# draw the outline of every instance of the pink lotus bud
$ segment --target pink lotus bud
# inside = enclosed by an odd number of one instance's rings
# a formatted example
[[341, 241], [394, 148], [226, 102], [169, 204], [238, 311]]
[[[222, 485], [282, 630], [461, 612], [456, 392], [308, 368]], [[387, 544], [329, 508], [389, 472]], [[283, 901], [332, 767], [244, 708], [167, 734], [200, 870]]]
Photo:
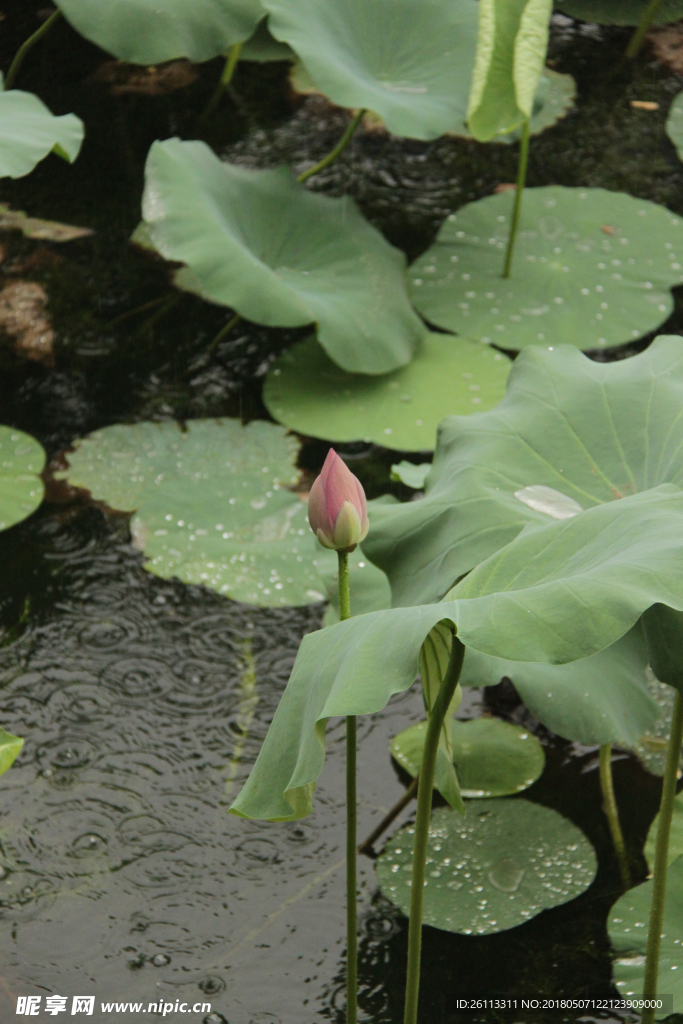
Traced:
[[350, 553], [366, 537], [369, 527], [365, 494], [362, 485], [334, 450], [330, 449], [320, 474], [316, 479], [310, 491], [308, 506], [308, 516], [311, 527], [324, 547]]

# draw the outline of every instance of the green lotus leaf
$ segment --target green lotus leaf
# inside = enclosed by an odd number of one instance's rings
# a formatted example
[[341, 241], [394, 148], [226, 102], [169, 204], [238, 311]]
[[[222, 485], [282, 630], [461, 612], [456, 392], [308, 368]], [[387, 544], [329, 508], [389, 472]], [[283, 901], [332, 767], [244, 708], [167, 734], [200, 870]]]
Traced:
[[9, 769], [20, 753], [24, 744], [24, 740], [6, 732], [0, 729], [0, 776]]
[[[451, 721], [451, 736], [453, 756], [462, 795], [466, 798], [483, 797], [499, 797], [517, 793], [531, 786], [542, 774], [545, 761], [543, 748], [535, 736], [521, 727], [492, 718], [483, 717], [469, 721]], [[403, 731], [391, 741], [391, 755], [413, 778], [417, 775], [421, 762], [427, 723], [423, 721]]]
[[[668, 854], [668, 864], [670, 865], [677, 859], [683, 856], [683, 791], [675, 798]], [[654, 866], [657, 831], [659, 821], [659, 812], [653, 821], [648, 833], [644, 851], [647, 863], [652, 872]]]
[[[373, 713], [382, 709], [393, 694], [406, 690], [415, 680], [422, 643], [436, 623], [452, 623], [464, 645], [485, 653], [515, 661], [563, 663], [588, 657], [617, 642], [646, 611], [654, 616], [670, 608], [683, 612], [683, 576], [670, 571], [683, 557], [683, 491], [669, 484], [591, 508], [573, 517], [544, 526], [533, 524], [504, 548], [476, 567], [438, 604], [403, 607], [361, 615], [304, 637], [288, 684], [252, 773], [232, 809], [245, 817], [290, 820], [310, 811], [313, 786], [324, 764], [324, 732], [326, 719], [330, 716]], [[679, 685], [678, 678], [664, 681]]]
[[[645, 958], [653, 880], [649, 880], [624, 894], [612, 908], [608, 924], [609, 936], [617, 954], [614, 964], [614, 979], [621, 997], [642, 996], [643, 992]], [[669, 865], [667, 874], [666, 899], [659, 960], [657, 991], [663, 994], [673, 994], [674, 1007], [678, 1008], [683, 1001], [683, 961], [681, 954], [683, 943], [683, 855]], [[666, 1013], [656, 1013], [657, 1018], [665, 1017]]]
[[303, 605], [324, 600], [324, 587], [313, 563], [318, 546], [307, 522], [306, 505], [286, 488], [297, 481], [297, 442], [280, 427], [257, 420], [244, 427], [238, 420], [191, 420], [183, 432], [175, 422], [109, 426], [78, 442], [76, 450], [68, 455], [69, 469], [58, 475], [115, 509], [136, 512], [130, 527], [135, 543], [147, 554], [146, 568], [164, 578], [172, 577], [208, 587], [234, 599], [263, 606]]
[[276, 40], [269, 31], [267, 18], [263, 18], [259, 23], [254, 33], [243, 45], [240, 55], [240, 60], [247, 60], [262, 63], [288, 60], [292, 61], [296, 60], [296, 56], [289, 46]]
[[531, 118], [535, 93], [545, 64], [552, 0], [479, 0], [479, 31], [475, 65], [467, 114], [468, 127], [478, 141], [486, 141], [517, 128], [522, 122]]
[[477, 4], [472, 0], [394, 0], [390, 5], [381, 0], [263, 0], [269, 14], [269, 31], [296, 52], [320, 90], [334, 103], [344, 107], [368, 109], [381, 117], [389, 131], [405, 137], [428, 140], [456, 130], [464, 122], [474, 61], [477, 32]]
[[[530, 132], [532, 136], [540, 134], [566, 116], [574, 104], [577, 89], [575, 80], [571, 75], [559, 73], [548, 68], [544, 68], [535, 93], [530, 121]], [[520, 141], [522, 129], [518, 128], [504, 134], [494, 136], [490, 141], [494, 143], [511, 144]], [[472, 134], [465, 129], [462, 133], [466, 137]]]
[[391, 479], [395, 481], [401, 482], [415, 490], [421, 490], [425, 485], [425, 481], [428, 474], [431, 469], [431, 463], [414, 464], [404, 460], [391, 466]]
[[[437, 622], [425, 638], [419, 653], [419, 669], [424, 705], [426, 714], [430, 719], [448, 668], [452, 645], [452, 632], [448, 623]], [[449, 706], [446, 711], [439, 735], [435, 764], [434, 785], [454, 810], [465, 813], [459, 782], [454, 763], [453, 734], [454, 723], [453, 718], [462, 700], [462, 688], [457, 685]]]
[[571, 344], [583, 349], [607, 348], [633, 340], [653, 330], [672, 313], [673, 301], [669, 289], [683, 281], [683, 220], [660, 205], [607, 190], [550, 186], [525, 190], [511, 278], [501, 278], [514, 198], [508, 191], [470, 203], [446, 219], [433, 245], [409, 268], [414, 305], [430, 323], [512, 351], [526, 347]]
[[195, 62], [202, 62], [227, 52], [231, 46], [250, 37], [265, 13], [259, 0], [133, 0], [109, 0], [104, 4], [97, 0], [57, 0], [57, 6], [76, 31], [119, 59], [138, 64], [149, 65], [183, 57]]
[[[560, 665], [525, 662], [514, 662], [493, 658], [469, 647], [466, 653], [460, 680], [463, 686], [494, 686], [504, 677], [509, 678], [527, 707], [540, 722], [553, 732], [567, 739], [589, 745], [612, 743], [635, 746], [644, 734], [655, 728], [660, 708], [651, 693], [646, 673], [649, 654], [641, 626], [638, 624], [613, 645], [588, 658]], [[674, 692], [670, 686], [657, 684], [670, 693]], [[671, 709], [668, 710], [667, 728], [671, 720]]]
[[527, 523], [540, 524], [668, 482], [683, 485], [683, 422], [679, 414], [683, 399], [683, 342], [679, 336], [659, 337], [645, 352], [626, 360], [607, 363], [592, 361], [573, 348], [527, 350], [514, 362], [505, 399], [495, 409], [474, 417], [453, 417], [442, 424], [433, 465], [422, 500], [373, 510], [371, 530], [365, 542], [365, 552], [390, 578], [394, 604], [417, 604], [440, 599], [459, 577], [514, 538]]
[[2, 91], [2, 76], [0, 76], [0, 177], [18, 178], [30, 173], [51, 151], [71, 163], [77, 157], [84, 135], [84, 127], [82, 121], [72, 113], [55, 117], [39, 98], [31, 93], [13, 89]]
[[490, 347], [466, 339], [430, 332], [417, 349], [412, 362], [388, 375], [371, 376], [347, 373], [332, 362], [314, 339], [309, 339], [288, 349], [270, 369], [264, 388], [264, 402], [275, 419], [300, 433], [338, 442], [360, 440], [371, 441], [396, 450], [419, 451], [433, 448], [439, 422], [450, 413], [464, 414], [492, 408], [503, 397], [510, 364], [508, 358]]
[[[683, 92], [680, 92], [674, 99], [671, 105], [665, 126], [667, 135], [676, 148], [678, 153], [679, 159], [683, 159]], [[682, 0], [681, 5], [683, 17], [683, 0]]]
[[[657, 717], [652, 726], [643, 731], [636, 741], [629, 744], [634, 752], [652, 774], [663, 776], [665, 768], [675, 696], [675, 692], [669, 685], [662, 683], [654, 677], [652, 671], [648, 668], [646, 673], [648, 690], [658, 709]], [[683, 752], [682, 750], [680, 765], [683, 774]]]
[[26, 434], [6, 426], [0, 426], [0, 530], [4, 530], [28, 517], [42, 502], [44, 490], [40, 477], [45, 461], [45, 453], [38, 441]]
[[[484, 935], [511, 929], [535, 917], [540, 911], [569, 902], [589, 887], [598, 867], [593, 847], [580, 829], [557, 812], [524, 799], [469, 800], [465, 819], [445, 807], [435, 811], [430, 824], [426, 868], [423, 922], [439, 929], [469, 935]], [[413, 824], [394, 835], [377, 861], [377, 874], [381, 890], [387, 898], [409, 916], [414, 828]]]
[[[556, 6], [562, 13], [587, 22], [610, 25], [638, 25], [648, 4], [648, 0], [556, 0]], [[661, 24], [676, 21], [683, 17], [683, 0], [663, 0], [654, 17], [653, 24]]]
[[143, 210], [144, 226], [152, 244], [165, 259], [185, 264], [175, 283], [209, 301], [229, 306], [250, 321], [271, 326], [292, 327], [318, 323], [318, 339], [330, 358], [350, 372], [376, 374], [389, 372], [410, 362], [414, 348], [426, 331], [407, 299], [403, 256], [365, 221], [350, 198], [336, 199], [313, 193], [295, 180], [289, 169], [251, 170], [221, 162], [205, 143], [173, 139], [153, 143], [147, 161]]

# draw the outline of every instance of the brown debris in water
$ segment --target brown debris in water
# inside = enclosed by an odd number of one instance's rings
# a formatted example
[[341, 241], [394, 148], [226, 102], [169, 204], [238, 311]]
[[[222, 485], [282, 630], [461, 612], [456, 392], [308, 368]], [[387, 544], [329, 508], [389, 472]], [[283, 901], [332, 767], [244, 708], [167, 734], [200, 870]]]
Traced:
[[100, 66], [92, 77], [93, 81], [109, 84], [111, 94], [116, 96], [128, 94], [134, 94], [150, 96], [161, 96], [193, 84], [197, 79], [199, 72], [196, 65], [185, 59], [178, 59], [161, 64], [147, 67], [114, 60], [106, 61]]
[[647, 38], [652, 52], [656, 59], [676, 74], [683, 75], [683, 21], [651, 28]]
[[40, 283], [20, 280], [9, 283], [0, 291], [0, 329], [14, 341], [14, 350], [34, 361], [49, 366], [54, 366], [53, 344], [54, 340], [54, 332], [46, 315], [47, 295]]

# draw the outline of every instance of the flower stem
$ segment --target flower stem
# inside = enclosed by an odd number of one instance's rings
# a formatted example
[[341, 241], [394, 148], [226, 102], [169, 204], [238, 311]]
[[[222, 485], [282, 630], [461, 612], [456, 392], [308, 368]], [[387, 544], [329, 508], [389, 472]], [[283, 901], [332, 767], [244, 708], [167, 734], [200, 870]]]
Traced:
[[228, 52], [223, 71], [215, 90], [207, 106], [199, 119], [199, 123], [202, 124], [212, 115], [218, 105], [223, 94], [231, 81], [238, 63], [243, 46], [243, 43], [237, 43], [232, 46]]
[[61, 11], [57, 8], [34, 33], [25, 40], [18, 50], [12, 62], [5, 78], [3, 88], [6, 90], [11, 88], [26, 55], [41, 38], [48, 33], [54, 24], [61, 16]]
[[235, 313], [217, 333], [210, 344], [207, 349], [207, 355], [213, 355], [219, 344], [241, 320], [241, 316]]
[[408, 957], [404, 1024], [416, 1024], [419, 992], [423, 905], [424, 897], [425, 871], [434, 778], [439, 737], [447, 711], [456, 689], [462, 667], [465, 649], [458, 637], [454, 635], [448, 667], [429, 718], [419, 776], [415, 839], [412, 867], [411, 896], [408, 945]]
[[[675, 698], [659, 814], [655, 853], [653, 886], [644, 979], [643, 998], [652, 1001], [657, 993], [660, 946], [665, 904], [669, 844], [679, 764], [683, 742], [683, 697], [678, 690]], [[641, 1024], [654, 1024], [656, 1010], [652, 1008], [643, 1010]]]
[[513, 211], [503, 273], [503, 278], [510, 278], [511, 268], [526, 178], [528, 159], [530, 132], [529, 120], [527, 119], [523, 124], [520, 144], [517, 179]]
[[619, 818], [619, 813], [614, 790], [612, 766], [612, 743], [601, 745], [599, 754], [600, 762], [600, 781], [603, 799], [603, 808], [607, 818], [618, 863], [624, 890], [630, 889], [632, 883], [627, 852]]
[[297, 180], [302, 183], [332, 164], [339, 156], [349, 143], [362, 119], [366, 112], [366, 109], [359, 109], [347, 127], [338, 144], [332, 149], [330, 153], [317, 163], [299, 175]]
[[[347, 934], [347, 1003], [346, 1016], [347, 1024], [357, 1024], [357, 874], [357, 806], [356, 783], [357, 723], [355, 715], [346, 716], [346, 793], [347, 815], [346, 860]], [[344, 620], [350, 618], [350, 599], [348, 553], [344, 551], [338, 551], [340, 620]]]
[[662, 0], [651, 0], [643, 12], [639, 23], [628, 45], [626, 52], [626, 57], [631, 59], [637, 56], [640, 50], [646, 35], [658, 10], [662, 3]]

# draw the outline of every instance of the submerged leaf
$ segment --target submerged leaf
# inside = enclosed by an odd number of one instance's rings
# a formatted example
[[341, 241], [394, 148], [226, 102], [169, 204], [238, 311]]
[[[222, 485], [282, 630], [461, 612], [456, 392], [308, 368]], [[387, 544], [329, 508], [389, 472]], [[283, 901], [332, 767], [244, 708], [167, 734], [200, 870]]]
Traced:
[[231, 46], [249, 38], [264, 15], [264, 10], [259, 0], [148, 0], [92, 0], [56, 0], [58, 7], [76, 31], [119, 59], [138, 64], [151, 65], [182, 57], [199, 63], [226, 53]]
[[269, 371], [264, 388], [264, 402], [274, 418], [300, 433], [338, 442], [359, 440], [372, 441], [385, 447], [405, 451], [424, 451], [434, 447], [438, 423], [447, 415], [454, 413], [464, 414], [490, 409], [503, 397], [510, 364], [507, 357], [480, 343], [443, 334], [430, 333], [419, 345], [410, 364], [386, 375], [368, 376], [347, 373], [331, 361], [314, 339], [307, 340], [286, 351]]
[[71, 163], [77, 156], [84, 136], [84, 127], [82, 121], [72, 113], [55, 117], [39, 98], [31, 93], [14, 89], [2, 90], [2, 76], [0, 76], [0, 177], [18, 178], [26, 175], [53, 150], [64, 159]]
[[389, 4], [382, 0], [263, 0], [269, 12], [269, 31], [296, 51], [316, 85], [334, 103], [344, 107], [370, 109], [382, 119], [391, 133], [412, 138], [431, 139], [458, 129], [464, 120], [474, 59], [477, 28], [477, 5], [475, 0], [394, 0]]
[[6, 426], [0, 426], [0, 530], [4, 530], [28, 517], [42, 503], [44, 488], [40, 477], [45, 461], [45, 453], [38, 441], [26, 434]]
[[[614, 978], [620, 997], [642, 996], [643, 992], [645, 958], [653, 882], [649, 880], [625, 893], [612, 908], [608, 922], [609, 936], [617, 954], [614, 964]], [[668, 868], [666, 886], [666, 899], [656, 987], [660, 994], [673, 994], [674, 1007], [678, 1008], [683, 1000], [683, 961], [681, 955], [683, 944], [683, 856], [679, 856]], [[662, 1012], [656, 1014], [657, 1019], [666, 1015]]]
[[[451, 721], [452, 754], [462, 795], [466, 798], [499, 797], [518, 793], [533, 784], [543, 772], [545, 757], [542, 746], [536, 737], [521, 727], [492, 718], [483, 717], [469, 721]], [[403, 731], [391, 741], [391, 753], [398, 763], [413, 777], [418, 773], [422, 757], [427, 722], [421, 722]]]
[[508, 191], [468, 204], [445, 220], [434, 244], [410, 268], [413, 302], [430, 323], [509, 350], [541, 345], [574, 345], [583, 349], [607, 348], [639, 338], [666, 320], [674, 307], [670, 289], [683, 281], [683, 220], [662, 206], [621, 193], [597, 189], [551, 186], [526, 189], [517, 239], [515, 264], [510, 279], [502, 279], [503, 260], [509, 233], [514, 197]]
[[58, 475], [74, 485], [88, 489], [96, 500], [106, 501], [112, 508], [136, 512], [130, 527], [135, 541], [148, 557], [146, 567], [158, 575], [204, 585], [234, 599], [264, 606], [303, 605], [324, 600], [323, 585], [314, 565], [317, 543], [308, 526], [305, 503], [286, 489], [297, 481], [296, 458], [299, 444], [280, 427], [257, 420], [244, 427], [238, 420], [191, 420], [184, 432], [173, 422], [110, 426], [91, 434], [68, 455], [69, 469]]
[[0, 203], [0, 230], [20, 230], [27, 238], [60, 242], [65, 242], [92, 235], [94, 230], [31, 217], [20, 211], [11, 210], [8, 206]]
[[[467, 935], [491, 934], [515, 927], [534, 917], [543, 910], [566, 903], [587, 889], [595, 877], [597, 866], [594, 850], [581, 830], [557, 812], [525, 799], [468, 800], [465, 819], [445, 808], [435, 811], [430, 825], [426, 867], [423, 920], [434, 927]], [[394, 836], [377, 862], [377, 873], [382, 892], [406, 914], [410, 912], [410, 888], [415, 829], [412, 824]]]
[[176, 276], [177, 284], [209, 301], [225, 305], [251, 321], [271, 326], [292, 327], [316, 323], [318, 340], [332, 360], [352, 373], [381, 374], [407, 364], [426, 330], [408, 302], [405, 285], [404, 258], [360, 214], [351, 198], [335, 199], [308, 191], [284, 166], [275, 170], [251, 170], [221, 162], [204, 143], [173, 139], [153, 143], [147, 160], [143, 212], [145, 234], [163, 257], [186, 265]]

